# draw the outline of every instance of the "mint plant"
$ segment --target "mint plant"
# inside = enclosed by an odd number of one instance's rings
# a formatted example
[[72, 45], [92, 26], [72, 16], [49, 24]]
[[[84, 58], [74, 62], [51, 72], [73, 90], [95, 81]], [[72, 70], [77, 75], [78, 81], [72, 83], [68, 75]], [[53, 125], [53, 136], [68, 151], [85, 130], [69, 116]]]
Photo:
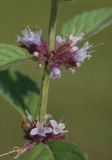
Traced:
[[[23, 147], [14, 147], [10, 152], [0, 155], [0, 157], [10, 154], [13, 154], [13, 158], [15, 159], [19, 158], [22, 154], [27, 153], [29, 150], [31, 153], [31, 160], [39, 159], [44, 160], [48, 159], [49, 160], [86, 160], [88, 159], [86, 155], [76, 144], [68, 142], [66, 138], [68, 131], [63, 121], [56, 122], [51, 115], [47, 115], [47, 107], [48, 95], [50, 79], [54, 80], [62, 77], [62, 68], [66, 69], [73, 74], [81, 65], [85, 59], [91, 59], [92, 48], [95, 46], [87, 41], [90, 37], [99, 32], [99, 31], [112, 24], [112, 8], [105, 8], [97, 10], [86, 12], [76, 16], [72, 18], [62, 26], [62, 30], [60, 34], [56, 34], [58, 6], [60, 2], [69, 1], [65, 3], [69, 3], [70, 0], [51, 0], [51, 11], [50, 16], [48, 37], [48, 41], [43, 40], [42, 35], [42, 29], [36, 28], [33, 30], [29, 27], [23, 28], [21, 35], [17, 36], [18, 47], [12, 45], [4, 44], [0, 44], [0, 94], [10, 102], [15, 109], [19, 112], [23, 119], [22, 122], [22, 129], [24, 134], [24, 138], [28, 141]], [[43, 72], [41, 86], [40, 89], [35, 82], [28, 77], [18, 72], [8, 69], [13, 63], [13, 65], [18, 62], [27, 60], [29, 59], [36, 63], [37, 63], [37, 67], [42, 69]]]

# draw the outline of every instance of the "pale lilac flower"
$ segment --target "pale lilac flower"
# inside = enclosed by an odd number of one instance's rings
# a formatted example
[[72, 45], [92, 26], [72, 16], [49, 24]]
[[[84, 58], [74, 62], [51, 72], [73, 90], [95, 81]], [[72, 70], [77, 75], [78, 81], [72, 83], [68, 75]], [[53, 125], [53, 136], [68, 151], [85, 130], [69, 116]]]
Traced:
[[56, 35], [56, 39], [57, 45], [58, 47], [62, 46], [66, 41], [65, 39], [58, 35], [57, 37]]
[[71, 45], [74, 46], [75, 45], [83, 39], [84, 34], [83, 33], [78, 36], [75, 36], [71, 34], [70, 34], [68, 39], [72, 42]]
[[61, 72], [59, 68], [57, 67], [53, 67], [50, 74], [50, 78], [55, 79], [62, 77], [61, 76]]
[[44, 137], [46, 137], [44, 136], [48, 133], [51, 133], [52, 132], [52, 128], [48, 127], [44, 127], [44, 125], [38, 122], [37, 123], [37, 127], [32, 129], [30, 132], [30, 135], [33, 136], [38, 135]]
[[78, 67], [83, 63], [86, 58], [88, 59], [92, 57], [91, 56], [88, 52], [87, 50], [92, 46], [88, 44], [90, 43], [88, 42], [86, 42], [81, 49], [78, 50], [74, 53], [73, 58], [76, 63], [77, 68]]
[[31, 31], [29, 27], [25, 28], [22, 32], [22, 36], [20, 37], [21, 36], [17, 36], [17, 41], [25, 45], [33, 45], [31, 44], [40, 45], [41, 44], [41, 40], [42, 30], [40, 29], [41, 30], [37, 30]]
[[57, 135], [58, 134], [63, 134], [69, 132], [67, 130], [63, 130], [65, 129], [65, 124], [63, 123], [59, 123], [59, 124], [54, 120], [50, 120], [51, 125], [53, 129], [53, 134]]
[[[72, 73], [74, 72], [76, 67], [80, 67], [78, 66], [82, 64], [87, 57], [89, 59], [91, 56], [88, 51], [90, 49], [91, 45], [90, 46], [88, 42], [86, 42], [81, 49], [79, 46], [78, 48], [77, 43], [80, 42], [83, 38], [84, 34], [80, 34], [79, 36], [75, 36], [71, 34], [70, 34], [67, 40], [63, 39], [61, 36], [57, 36], [56, 39], [57, 44], [57, 48], [55, 52], [53, 51], [50, 56], [48, 62], [48, 63], [51, 67], [51, 78], [55, 79], [61, 77], [56, 75], [58, 74], [54, 74], [57, 73], [60, 75], [59, 67], [60, 69], [60, 67], [64, 67], [71, 71], [72, 71]], [[58, 68], [56, 67], [56, 71], [55, 69], [55, 65], [56, 66], [58, 66]]]
[[32, 31], [28, 28], [27, 28], [22, 31], [23, 36], [19, 37], [18, 38], [18, 42], [19, 42], [21, 47], [27, 49], [29, 53], [33, 55], [38, 62], [38, 66], [41, 67], [47, 66], [49, 68], [50, 72], [50, 78], [54, 79], [62, 77], [61, 76], [61, 68], [63, 67], [67, 69], [73, 73], [76, 69], [78, 67], [83, 63], [85, 59], [89, 59], [91, 57], [89, 49], [91, 48], [91, 46], [87, 41], [81, 48], [78, 44], [79, 42], [83, 40], [84, 34], [76, 35], [70, 34], [66, 39], [58, 35], [57, 37], [56, 35], [56, 49], [51, 51], [49, 51], [48, 43], [42, 40], [42, 30], [36, 30]]

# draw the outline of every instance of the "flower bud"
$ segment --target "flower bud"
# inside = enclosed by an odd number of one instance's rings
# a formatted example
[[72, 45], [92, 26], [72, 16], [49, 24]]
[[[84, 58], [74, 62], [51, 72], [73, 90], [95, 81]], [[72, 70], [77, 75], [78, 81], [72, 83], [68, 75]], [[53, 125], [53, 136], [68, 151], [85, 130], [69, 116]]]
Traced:
[[50, 77], [52, 79], [56, 79], [61, 77], [61, 72], [59, 68], [58, 67], [54, 67], [51, 72]]

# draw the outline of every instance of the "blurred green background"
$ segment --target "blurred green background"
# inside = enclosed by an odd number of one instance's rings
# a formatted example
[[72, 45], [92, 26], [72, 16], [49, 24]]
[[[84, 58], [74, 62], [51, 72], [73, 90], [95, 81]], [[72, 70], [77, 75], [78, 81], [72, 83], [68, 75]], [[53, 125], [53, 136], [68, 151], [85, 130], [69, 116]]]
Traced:
[[[81, 68], [77, 70], [76, 74], [72, 75], [65, 71], [61, 74], [63, 75], [61, 79], [55, 81], [51, 81], [50, 88], [48, 107], [48, 113], [50, 113], [58, 120], [64, 117], [64, 120], [67, 121], [67, 127], [69, 130], [69, 139], [74, 142], [80, 145], [88, 154], [90, 160], [101, 160], [112, 159], [112, 26], [111, 26], [101, 32], [90, 39], [91, 44], [92, 43], [98, 44], [103, 42], [105, 44], [103, 46], [96, 48], [97, 52], [93, 54], [93, 56], [91, 60], [84, 63]], [[22, 28], [28, 25], [32, 27], [38, 26], [43, 28], [45, 38], [47, 38], [48, 25], [50, 6], [50, 0], [0, 0], [0, 43], [5, 43], [16, 44], [16, 35], [19, 34]], [[24, 143], [23, 134], [21, 130], [21, 118], [17, 112], [1, 97], [0, 98], [0, 154], [8, 151], [14, 146], [22, 146]], [[108, 7], [112, 6], [112, 0], [77, 0], [72, 3], [61, 3], [59, 7], [58, 28], [58, 34], [61, 29], [61, 25], [72, 16], [78, 13], [88, 10], [100, 8]], [[28, 75], [38, 82], [40, 81], [40, 74], [41, 72], [37, 70], [36, 65], [29, 62], [24, 63], [26, 64], [21, 63], [16, 65], [15, 69], [20, 71]], [[21, 160], [29, 159], [26, 155], [20, 158]], [[7, 160], [12, 159], [9, 157], [0, 158], [0, 159]]]

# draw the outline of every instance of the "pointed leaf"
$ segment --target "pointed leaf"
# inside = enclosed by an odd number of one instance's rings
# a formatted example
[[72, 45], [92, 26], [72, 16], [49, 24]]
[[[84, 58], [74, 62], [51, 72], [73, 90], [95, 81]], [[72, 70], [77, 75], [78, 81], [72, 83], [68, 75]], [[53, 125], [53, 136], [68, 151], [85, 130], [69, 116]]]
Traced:
[[80, 33], [84, 33], [86, 34], [85, 36], [89, 37], [95, 34], [106, 27], [112, 24], [112, 8], [107, 8], [103, 9], [95, 10], [88, 12], [84, 12], [83, 14], [75, 16], [66, 23], [65, 24], [62, 29], [62, 35], [65, 37], [69, 34], [71, 33], [77, 35], [82, 34]]
[[62, 141], [55, 141], [48, 144], [48, 146], [43, 144], [41, 144], [37, 145], [37, 148], [36, 146], [32, 153], [32, 157], [31, 160], [88, 160], [87, 155], [83, 153], [81, 149], [78, 146], [71, 143], [66, 142]]
[[39, 144], [38, 146], [37, 144], [37, 148], [36, 146], [34, 150], [33, 149], [31, 160], [55, 160], [51, 151], [48, 146], [43, 144]]
[[31, 58], [31, 55], [27, 53], [27, 51], [19, 47], [16, 47], [12, 45], [2, 44], [0, 44], [0, 69], [4, 68], [12, 64], [16, 63], [20, 61], [23, 61], [27, 59]]
[[6, 70], [0, 72], [0, 95], [1, 95], [11, 103], [18, 111], [24, 115], [26, 114], [26, 110], [27, 110], [33, 115], [31, 116], [35, 116], [35, 112], [37, 111], [38, 100], [39, 94], [39, 90], [35, 82], [29, 78], [29, 77], [18, 72], [13, 72]]
[[49, 145], [49, 147], [51, 150], [54, 156], [55, 160], [86, 160], [88, 159], [86, 154], [84, 154], [80, 148], [78, 146], [68, 142], [58, 141], [54, 141], [56, 142], [51, 142]]

